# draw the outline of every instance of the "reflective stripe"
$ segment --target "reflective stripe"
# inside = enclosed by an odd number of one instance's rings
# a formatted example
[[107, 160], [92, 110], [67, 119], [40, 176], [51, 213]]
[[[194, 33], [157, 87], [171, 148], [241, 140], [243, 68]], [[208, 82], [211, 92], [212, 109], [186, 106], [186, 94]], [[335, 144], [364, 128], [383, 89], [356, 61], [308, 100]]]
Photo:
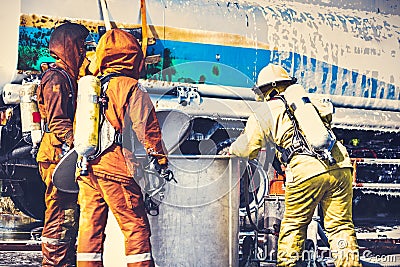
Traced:
[[102, 261], [102, 253], [77, 253], [77, 261], [86, 261], [91, 262], [98, 261]]
[[152, 260], [151, 253], [141, 253], [143, 254], [127, 255], [126, 258], [127, 263], [134, 263], [146, 261]]
[[44, 243], [52, 245], [60, 245], [69, 244], [70, 242], [70, 240], [60, 239], [46, 237], [42, 236], [41, 239], [42, 243]]

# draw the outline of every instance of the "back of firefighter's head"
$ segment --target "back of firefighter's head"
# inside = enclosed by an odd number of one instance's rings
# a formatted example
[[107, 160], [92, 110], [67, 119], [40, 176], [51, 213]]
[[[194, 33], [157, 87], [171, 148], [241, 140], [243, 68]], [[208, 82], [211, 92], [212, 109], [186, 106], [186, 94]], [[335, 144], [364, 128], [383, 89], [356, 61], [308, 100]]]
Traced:
[[135, 79], [139, 79], [140, 72], [144, 64], [143, 55], [140, 44], [132, 34], [120, 29], [110, 29], [100, 39], [96, 49], [96, 62], [98, 71], [102, 75], [115, 72], [124, 74]]
[[269, 64], [261, 70], [258, 76], [257, 82], [257, 86], [252, 89], [256, 94], [256, 101], [266, 101], [270, 99], [276, 95], [286, 90], [286, 88], [292, 84], [296, 83], [296, 78], [290, 77], [285, 69], [279, 65]]
[[57, 27], [52, 33], [50, 37], [49, 44], [50, 55], [55, 58], [58, 63], [66, 66], [73, 75], [76, 76], [83, 61], [86, 53], [85, 40], [89, 34], [89, 30], [84, 26], [79, 24], [68, 22]]

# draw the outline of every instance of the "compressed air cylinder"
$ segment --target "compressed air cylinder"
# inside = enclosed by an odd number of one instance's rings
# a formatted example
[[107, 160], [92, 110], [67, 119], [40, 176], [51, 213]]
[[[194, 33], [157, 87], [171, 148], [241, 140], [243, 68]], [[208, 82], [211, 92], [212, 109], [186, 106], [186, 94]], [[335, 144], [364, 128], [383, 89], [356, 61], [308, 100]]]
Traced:
[[23, 135], [24, 134], [30, 133], [32, 143], [34, 147], [37, 147], [41, 140], [41, 119], [37, 104], [33, 99], [35, 98], [36, 90], [38, 85], [35, 83], [26, 83], [21, 86], [19, 93], [20, 93], [20, 96], [21, 124], [22, 128]]
[[5, 84], [3, 88], [2, 94], [3, 102], [6, 104], [19, 104], [20, 102], [20, 92], [23, 86], [24, 85], [18, 84]]
[[331, 150], [336, 141], [335, 137], [324, 125], [319, 115], [309, 99], [306, 95], [304, 88], [300, 84], [295, 84], [290, 86], [285, 90], [285, 94], [284, 96], [289, 106], [294, 113], [295, 118], [298, 122], [300, 128], [304, 134], [306, 139], [313, 149], [318, 152], [329, 151]]
[[98, 144], [99, 113], [100, 107], [98, 100], [101, 90], [101, 84], [99, 79], [92, 75], [88, 75], [81, 78], [78, 83], [77, 107], [76, 109], [75, 122], [74, 145], [76, 152], [83, 157], [88, 157], [96, 152]]

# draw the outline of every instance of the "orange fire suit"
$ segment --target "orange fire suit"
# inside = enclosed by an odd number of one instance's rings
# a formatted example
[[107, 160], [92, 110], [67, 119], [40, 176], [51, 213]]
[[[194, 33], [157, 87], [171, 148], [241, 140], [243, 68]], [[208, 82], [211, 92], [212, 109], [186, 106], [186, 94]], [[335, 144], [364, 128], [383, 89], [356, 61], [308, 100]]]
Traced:
[[[285, 196], [285, 213], [281, 225], [278, 244], [278, 266], [300, 266], [308, 225], [311, 221], [316, 207], [320, 202], [323, 210], [324, 222], [331, 248], [332, 257], [336, 258], [335, 262], [336, 266], [361, 266], [358, 257], [358, 247], [352, 219], [352, 189], [351, 162], [345, 147], [338, 141], [332, 149], [332, 154], [338, 163], [331, 166], [326, 161], [320, 160], [313, 156], [296, 154], [287, 165], [292, 174], [287, 173]], [[256, 158], [260, 149], [270, 142], [285, 148], [290, 147], [293, 134], [293, 125], [286, 112], [283, 100], [273, 99], [263, 106], [255, 110], [248, 120], [244, 132], [230, 147], [230, 153], [242, 157]], [[317, 109], [325, 122], [329, 123], [332, 117], [323, 103], [317, 104]]]
[[77, 84], [76, 81], [79, 69], [85, 55], [84, 42], [89, 32], [84, 26], [72, 23], [66, 23], [55, 29], [50, 38], [49, 44], [50, 54], [56, 58], [56, 66], [58, 70], [49, 70], [45, 73], [37, 90], [37, 101], [42, 120], [46, 128], [36, 157], [39, 167], [39, 171], [46, 186], [45, 199], [46, 208], [44, 225], [42, 237], [43, 266], [71, 266], [75, 264], [75, 247], [77, 231], [77, 194], [70, 194], [61, 192], [52, 184], [52, 174], [56, 165], [62, 157], [62, 146], [69, 147], [73, 144], [73, 122]]
[[[124, 148], [115, 143], [97, 158], [89, 162], [89, 176], [78, 176], [79, 192], [78, 200], [81, 209], [78, 242], [77, 264], [81, 267], [94, 266], [103, 266], [102, 259], [105, 226], [107, 220], [108, 208], [112, 211], [125, 237], [125, 249], [126, 259], [128, 267], [154, 266], [151, 250], [150, 237], [150, 229], [140, 186], [133, 180], [137, 164], [134, 159], [124, 152]], [[114, 29], [106, 32], [100, 39], [96, 51], [96, 61], [100, 75], [106, 75], [112, 73], [117, 73], [125, 75], [111, 78], [106, 93], [109, 98], [105, 115], [108, 120], [118, 132], [128, 128], [136, 134], [137, 138], [144, 146], [148, 153], [157, 153], [159, 164], [166, 166], [167, 162], [161, 138], [161, 132], [153, 105], [148, 94], [138, 87], [138, 80], [143, 61], [143, 55], [139, 44], [133, 36], [119, 29]]]

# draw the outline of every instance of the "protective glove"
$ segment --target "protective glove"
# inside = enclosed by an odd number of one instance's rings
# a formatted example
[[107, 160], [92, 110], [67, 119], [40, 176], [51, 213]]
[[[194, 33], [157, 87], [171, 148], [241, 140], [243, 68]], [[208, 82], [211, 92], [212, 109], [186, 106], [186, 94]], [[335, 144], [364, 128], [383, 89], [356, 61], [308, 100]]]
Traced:
[[159, 165], [160, 168], [159, 168], [158, 172], [162, 178], [169, 182], [172, 181], [176, 182], [177, 184], [177, 180], [174, 177], [174, 176], [173, 172], [169, 169], [168, 168], [167, 164], [163, 164], [165, 165]]
[[145, 197], [145, 207], [148, 214], [152, 216], [157, 216], [159, 213], [159, 207], [164, 197], [164, 187], [167, 182], [173, 181], [177, 182], [174, 177], [173, 171], [169, 170], [167, 164], [161, 165], [158, 162], [157, 158], [153, 156], [149, 156], [149, 163], [145, 166], [144, 170], [145, 186], [144, 191], [146, 192]]
[[230, 156], [231, 155], [229, 151], [229, 148], [231, 147], [226, 147], [224, 148], [218, 152], [218, 155]]

